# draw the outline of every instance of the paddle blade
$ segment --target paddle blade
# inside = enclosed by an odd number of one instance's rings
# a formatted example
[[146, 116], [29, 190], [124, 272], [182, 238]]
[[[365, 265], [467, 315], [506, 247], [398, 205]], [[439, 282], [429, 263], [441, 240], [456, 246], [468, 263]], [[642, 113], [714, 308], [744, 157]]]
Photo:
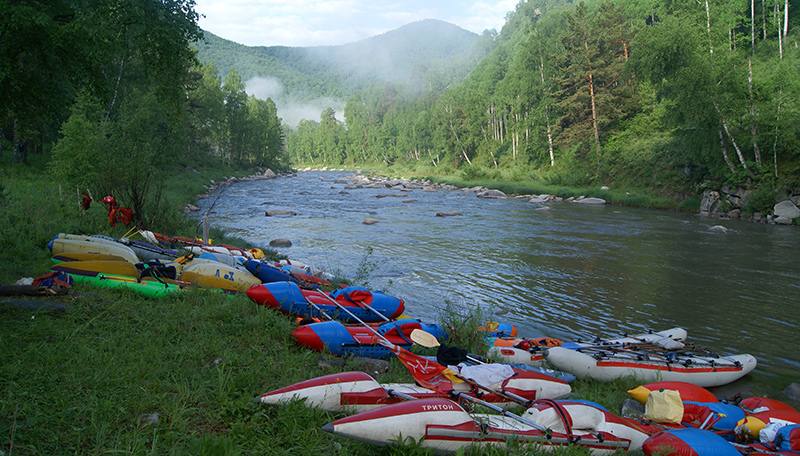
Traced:
[[414, 329], [411, 333], [410, 337], [412, 341], [422, 346], [427, 347], [438, 347], [440, 344], [436, 337], [433, 335], [420, 329]]
[[426, 388], [445, 393], [453, 390], [453, 383], [463, 383], [452, 370], [435, 362], [412, 353], [400, 347], [383, 340], [378, 340], [378, 343], [391, 350], [410, 372], [412, 376], [418, 384]]

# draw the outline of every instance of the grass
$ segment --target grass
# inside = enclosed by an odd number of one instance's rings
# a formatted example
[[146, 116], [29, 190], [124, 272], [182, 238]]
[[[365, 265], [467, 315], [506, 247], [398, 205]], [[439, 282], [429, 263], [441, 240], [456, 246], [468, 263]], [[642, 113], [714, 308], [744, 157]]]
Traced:
[[[321, 375], [363, 368], [363, 360], [337, 358], [299, 348], [290, 336], [295, 319], [252, 303], [244, 296], [227, 297], [213, 292], [193, 291], [150, 300], [124, 290], [95, 289], [77, 284], [68, 295], [45, 298], [0, 299], [0, 455], [258, 455], [319, 454], [344, 455], [406, 455], [429, 454], [413, 442], [381, 449], [325, 433], [320, 427], [338, 417], [297, 403], [283, 407], [266, 407], [252, 402], [252, 398], [267, 391]], [[76, 191], [62, 188], [39, 172], [42, 162], [27, 167], [0, 163], [0, 284], [12, 284], [21, 277], [36, 277], [49, 271], [50, 254], [45, 245], [57, 232], [99, 234], [119, 237], [127, 231], [126, 227], [109, 228], [104, 209], [94, 205], [88, 212], [78, 208]], [[167, 193], [168, 215], [156, 229], [169, 234], [193, 235], [193, 224], [184, 219], [180, 208], [199, 194], [210, 179], [220, 180], [226, 170], [210, 168], [180, 171]], [[629, 384], [575, 383], [576, 397], [600, 402], [611, 410], [619, 410]], [[384, 382], [411, 382], [410, 374], [396, 359], [391, 361], [389, 371], [378, 378]], [[463, 454], [544, 454], [533, 446], [507, 449], [467, 450]], [[18, 302], [56, 302], [69, 307], [65, 312], [20, 309]], [[455, 315], [463, 343], [480, 350], [464, 315]], [[583, 448], [560, 449], [559, 455], [588, 455]], [[217, 241], [251, 247], [215, 231]], [[481, 321], [479, 309], [469, 314], [470, 320]], [[368, 273], [370, 259], [366, 256], [361, 274]]]
[[542, 180], [529, 176], [516, 175], [513, 170], [473, 173], [455, 172], [429, 167], [414, 168], [396, 165], [391, 167], [369, 167], [359, 166], [357, 169], [378, 174], [413, 179], [428, 179], [436, 183], [448, 184], [464, 188], [470, 188], [478, 186], [499, 190], [511, 195], [529, 195], [550, 194], [565, 198], [585, 196], [602, 198], [611, 204], [644, 208], [689, 211], [698, 212], [700, 203], [696, 196], [685, 200], [680, 195], [661, 196], [646, 188], [618, 188], [604, 189], [600, 186], [588, 187], [557, 185], [549, 184]]
[[[210, 292], [194, 291], [151, 301], [128, 292], [77, 287], [70, 295], [51, 298], [71, 307], [67, 312], [33, 311], [0, 305], [0, 418], [0, 451], [7, 455], [62, 454], [193, 454], [212, 455], [260, 454], [420, 454], [413, 445], [394, 449], [379, 449], [322, 432], [321, 427], [338, 416], [297, 404], [273, 408], [253, 403], [251, 399], [267, 391], [316, 376], [363, 368], [359, 359], [331, 360], [329, 356], [299, 348], [290, 336], [293, 318], [254, 304], [241, 295], [231, 298]], [[578, 397], [603, 403], [612, 410], [618, 410], [631, 383], [603, 384], [579, 381], [574, 385]], [[378, 378], [382, 381], [412, 381], [402, 364], [393, 359], [389, 372]], [[509, 454], [499, 450], [490, 454]], [[572, 454], [584, 454], [578, 448]]]

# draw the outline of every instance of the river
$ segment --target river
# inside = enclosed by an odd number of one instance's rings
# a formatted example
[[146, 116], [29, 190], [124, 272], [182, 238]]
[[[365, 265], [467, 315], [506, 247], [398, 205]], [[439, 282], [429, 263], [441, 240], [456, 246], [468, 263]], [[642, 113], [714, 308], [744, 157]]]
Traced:
[[[800, 337], [797, 314], [800, 302], [800, 228], [714, 219], [691, 214], [626, 207], [552, 203], [546, 211], [524, 199], [485, 199], [465, 191], [411, 191], [398, 198], [398, 191], [386, 189], [346, 189], [341, 180], [353, 172], [310, 171], [292, 177], [242, 182], [217, 190], [222, 193], [198, 203], [204, 213], [213, 203], [210, 224], [240, 238], [263, 246], [276, 237], [292, 240], [292, 247], [277, 249], [291, 259], [315, 265], [353, 279], [366, 268], [368, 284], [405, 300], [408, 315], [438, 322], [445, 307], [459, 311], [479, 307], [484, 315], [516, 325], [520, 335], [534, 337], [545, 335], [569, 340], [680, 327], [687, 328], [690, 341], [721, 353], [750, 353], [759, 360], [756, 371], [723, 391], [774, 395], [789, 383], [800, 380]], [[266, 209], [294, 210], [295, 216], [265, 216]], [[721, 224], [730, 230], [725, 234], [710, 234], [708, 227]], [[459, 211], [461, 216], [436, 217], [438, 211]], [[369, 217], [379, 222], [371, 225], [361, 223]]]

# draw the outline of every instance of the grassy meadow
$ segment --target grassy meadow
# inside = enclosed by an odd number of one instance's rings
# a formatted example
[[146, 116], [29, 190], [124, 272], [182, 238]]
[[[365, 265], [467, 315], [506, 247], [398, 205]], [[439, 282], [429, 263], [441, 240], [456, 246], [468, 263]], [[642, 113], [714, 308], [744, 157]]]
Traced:
[[[77, 284], [69, 294], [44, 298], [10, 297], [0, 298], [0, 455], [352, 455], [403, 455], [428, 454], [411, 441], [392, 448], [377, 448], [325, 433], [320, 427], [339, 417], [298, 404], [272, 408], [254, 403], [251, 399], [270, 390], [321, 375], [365, 368], [363, 360], [337, 358], [298, 347], [290, 336], [295, 319], [252, 303], [244, 295], [228, 296], [208, 291], [194, 290], [160, 299], [147, 299], [125, 290], [97, 289]], [[94, 203], [87, 212], [79, 208], [77, 189], [66, 189], [48, 179], [42, 162], [23, 167], [0, 160], [0, 285], [13, 285], [19, 278], [45, 275], [51, 265], [46, 243], [59, 232], [122, 236], [128, 229], [120, 225], [111, 230], [103, 206]], [[180, 210], [204, 190], [210, 179], [219, 180], [225, 176], [211, 166], [184, 171], [167, 185], [163, 215], [154, 229], [169, 234], [194, 235], [196, 228]], [[611, 384], [577, 381], [572, 385], [576, 397], [599, 402], [617, 412], [635, 381], [623, 381]], [[473, 328], [459, 322], [480, 320], [480, 309], [456, 309], [440, 321], [457, 325], [455, 344], [478, 352]], [[376, 377], [380, 382], [413, 381], [399, 361], [391, 360], [389, 369]], [[542, 454], [535, 446], [485, 451], [471, 450], [464, 454]], [[217, 231], [211, 235], [218, 241], [250, 247]], [[569, 448], [559, 454], [589, 454], [582, 448]]]

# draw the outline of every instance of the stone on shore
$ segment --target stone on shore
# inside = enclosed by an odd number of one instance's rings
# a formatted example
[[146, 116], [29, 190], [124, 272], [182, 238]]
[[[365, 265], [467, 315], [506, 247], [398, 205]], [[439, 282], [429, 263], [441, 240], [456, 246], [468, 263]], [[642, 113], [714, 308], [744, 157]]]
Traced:
[[270, 247], [290, 247], [292, 246], [292, 242], [290, 240], [282, 238], [277, 238], [279, 239], [274, 239], [269, 242]]
[[789, 224], [791, 223], [791, 219], [794, 219], [800, 217], [800, 209], [793, 203], [789, 200], [784, 200], [779, 203], [775, 204], [773, 212], [776, 217], [782, 217], [790, 219]]
[[504, 192], [494, 189], [482, 191], [476, 193], [476, 196], [480, 198], [505, 198], [508, 196]]
[[602, 205], [606, 204], [606, 200], [602, 199], [603, 198], [589, 197], [584, 197], [582, 196], [572, 201], [575, 203], [584, 204], [598, 205]]

